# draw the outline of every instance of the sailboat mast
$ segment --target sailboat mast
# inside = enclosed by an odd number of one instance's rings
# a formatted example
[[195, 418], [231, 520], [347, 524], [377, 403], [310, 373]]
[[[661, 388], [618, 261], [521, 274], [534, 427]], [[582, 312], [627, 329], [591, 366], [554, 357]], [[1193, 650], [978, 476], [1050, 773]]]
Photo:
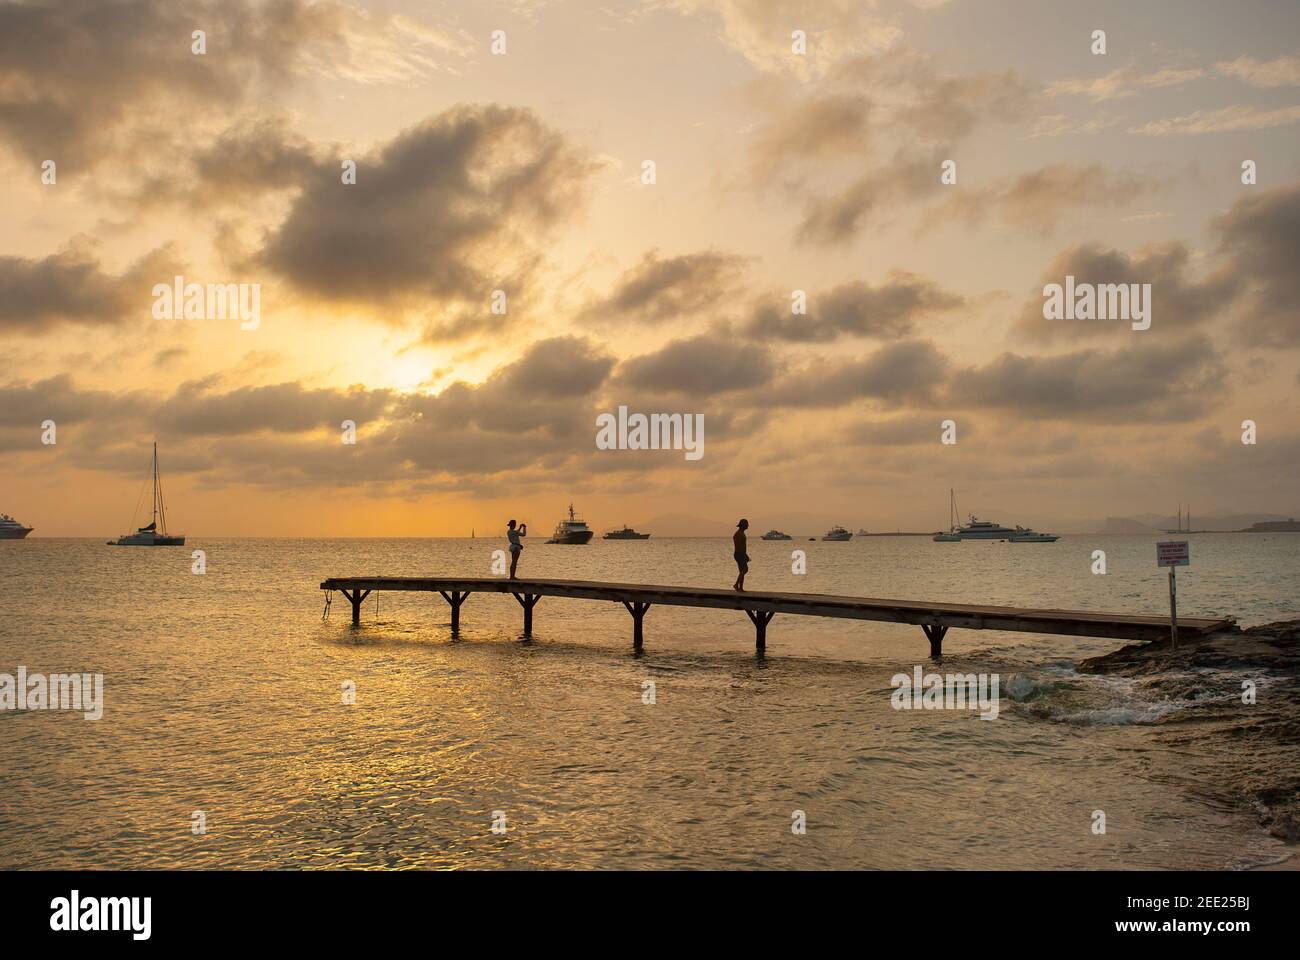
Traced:
[[158, 480], [157, 457], [156, 441], [153, 445], [153, 502], [152, 506], [153, 512], [153, 522], [156, 527], [158, 512], [157, 486]]

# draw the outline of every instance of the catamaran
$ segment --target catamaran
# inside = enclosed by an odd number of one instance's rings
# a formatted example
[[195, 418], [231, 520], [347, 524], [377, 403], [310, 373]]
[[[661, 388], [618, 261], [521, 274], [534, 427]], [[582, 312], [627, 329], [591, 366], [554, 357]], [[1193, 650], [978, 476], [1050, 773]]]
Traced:
[[153, 455], [151, 469], [153, 492], [152, 504], [153, 520], [147, 525], [137, 529], [134, 533], [122, 536], [117, 541], [109, 541], [108, 545], [169, 546], [183, 546], [185, 542], [185, 535], [171, 535], [167, 532], [165, 510], [158, 466], [157, 447], [156, 441], [153, 446]]

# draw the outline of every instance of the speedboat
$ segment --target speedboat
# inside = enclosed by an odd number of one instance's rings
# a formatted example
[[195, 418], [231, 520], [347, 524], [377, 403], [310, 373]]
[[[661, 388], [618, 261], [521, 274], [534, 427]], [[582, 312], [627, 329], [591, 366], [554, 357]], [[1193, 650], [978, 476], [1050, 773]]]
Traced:
[[563, 544], [580, 545], [587, 544], [593, 538], [594, 533], [583, 520], [576, 517], [572, 502], [568, 510], [568, 519], [562, 521], [558, 524], [551, 538], [544, 542], [551, 544]]
[[1018, 525], [1008, 540], [1010, 542], [1054, 542], [1060, 538], [1056, 535], [1040, 533], [1028, 528], [1024, 528]]

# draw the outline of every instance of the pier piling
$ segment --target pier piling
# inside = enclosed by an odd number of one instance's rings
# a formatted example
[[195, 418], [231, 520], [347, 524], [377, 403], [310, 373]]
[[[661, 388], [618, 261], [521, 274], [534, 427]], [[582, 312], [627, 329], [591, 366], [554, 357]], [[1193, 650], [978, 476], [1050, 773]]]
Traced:
[[523, 637], [531, 640], [532, 632], [532, 620], [533, 608], [541, 598], [541, 594], [511, 593], [523, 609]]
[[756, 631], [756, 651], [761, 654], [765, 651], [767, 625], [775, 615], [775, 611], [758, 611], [746, 609], [745, 612], [753, 623]]
[[650, 602], [630, 601], [624, 600], [623, 604], [633, 618], [633, 645], [634, 653], [641, 653], [643, 649], [643, 621], [645, 613], [651, 606]]
[[464, 601], [469, 596], [469, 591], [461, 591], [451, 590], [450, 594], [444, 590], [438, 590], [442, 597], [448, 602], [451, 612], [451, 636], [456, 639], [459, 635], [460, 608]]
[[931, 659], [940, 659], [942, 655], [942, 643], [948, 629], [948, 627], [943, 625], [929, 625], [923, 624], [922, 627], [930, 643], [930, 655]]

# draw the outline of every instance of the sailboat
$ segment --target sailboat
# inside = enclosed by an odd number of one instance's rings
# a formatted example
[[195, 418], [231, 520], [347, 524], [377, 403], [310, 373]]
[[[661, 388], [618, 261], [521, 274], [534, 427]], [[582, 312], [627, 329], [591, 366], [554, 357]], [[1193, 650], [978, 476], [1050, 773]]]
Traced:
[[962, 539], [956, 532], [959, 526], [957, 518], [957, 513], [955, 503], [955, 491], [950, 487], [950, 506], [949, 529], [947, 533], [941, 532], [934, 535], [933, 540], [937, 542], [958, 542]]
[[137, 529], [134, 533], [122, 536], [117, 541], [109, 541], [108, 545], [139, 546], [182, 546], [186, 543], [184, 535], [168, 535], [166, 524], [165, 509], [159, 475], [156, 441], [153, 446], [153, 454], [151, 470], [153, 494], [152, 501], [152, 521], [146, 526]]

